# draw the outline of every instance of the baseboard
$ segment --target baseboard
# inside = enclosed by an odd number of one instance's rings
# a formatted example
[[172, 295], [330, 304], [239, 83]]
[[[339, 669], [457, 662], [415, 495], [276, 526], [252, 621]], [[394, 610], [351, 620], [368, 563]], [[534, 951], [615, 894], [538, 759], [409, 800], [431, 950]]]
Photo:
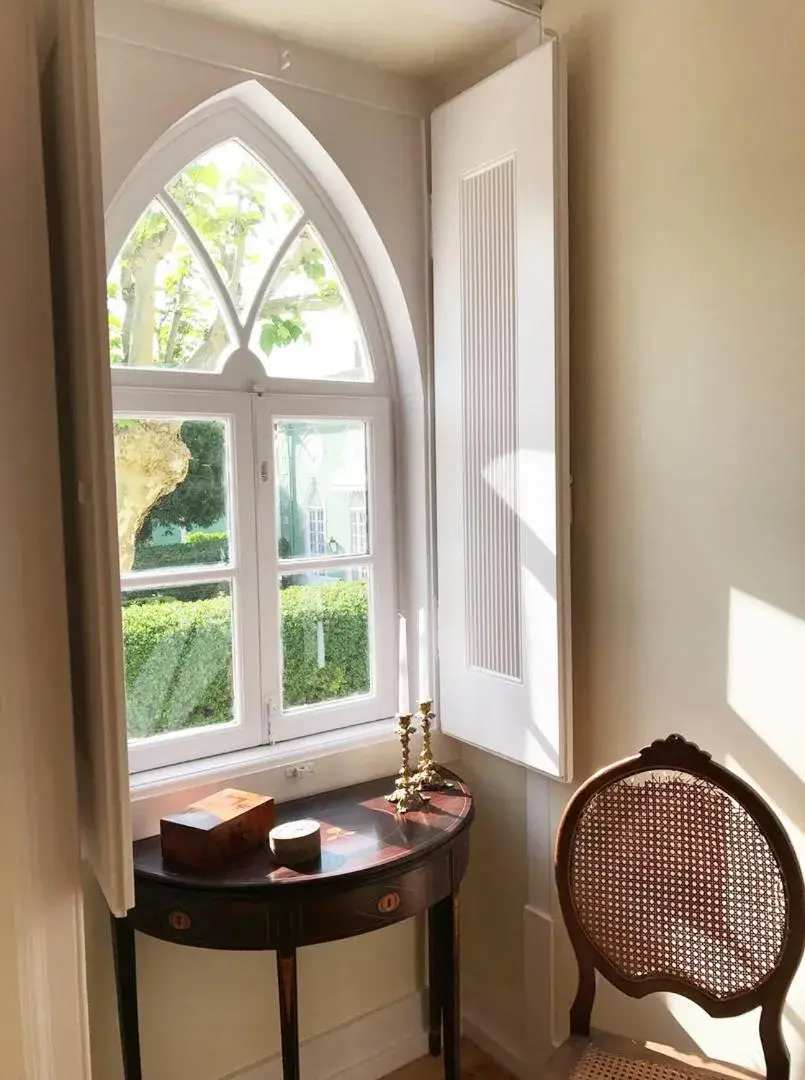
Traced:
[[[423, 994], [414, 993], [401, 1000], [362, 1016], [340, 1027], [311, 1038], [302, 1043], [300, 1053], [300, 1071], [306, 1080], [378, 1080], [397, 1069], [425, 1055], [428, 1051], [428, 1045]], [[280, 1054], [228, 1076], [222, 1080], [283, 1080]]]
[[478, 985], [465, 981], [462, 993], [462, 1033], [499, 1064], [521, 1080], [526, 1080], [528, 1072], [523, 1035], [523, 998], [486, 983]]

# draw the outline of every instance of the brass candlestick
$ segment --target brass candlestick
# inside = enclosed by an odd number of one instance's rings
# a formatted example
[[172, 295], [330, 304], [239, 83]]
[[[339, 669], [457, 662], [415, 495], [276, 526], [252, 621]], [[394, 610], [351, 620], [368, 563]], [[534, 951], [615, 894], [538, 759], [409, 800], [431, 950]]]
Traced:
[[415, 775], [414, 780], [419, 790], [435, 789], [444, 786], [444, 780], [437, 768], [432, 754], [431, 743], [431, 734], [432, 722], [435, 718], [432, 708], [432, 701], [427, 701], [420, 704], [419, 715], [421, 719], [422, 734], [423, 738], [418, 771]]
[[411, 811], [424, 810], [428, 805], [428, 799], [418, 790], [410, 768], [410, 741], [414, 726], [412, 714], [402, 714], [398, 717], [397, 732], [400, 738], [402, 749], [402, 766], [395, 783], [395, 791], [387, 796], [387, 800], [395, 804], [398, 812], [402, 814]]

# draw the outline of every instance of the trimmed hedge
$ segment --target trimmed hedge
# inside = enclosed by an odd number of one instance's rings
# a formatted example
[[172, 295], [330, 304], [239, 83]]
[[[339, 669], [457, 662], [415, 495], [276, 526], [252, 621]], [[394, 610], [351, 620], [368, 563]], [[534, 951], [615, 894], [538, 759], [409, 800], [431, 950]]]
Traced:
[[[283, 704], [289, 707], [368, 693], [370, 688], [368, 622], [368, 598], [366, 581], [358, 580], [324, 585], [291, 586], [281, 591], [281, 627], [284, 664], [283, 681]], [[319, 666], [320, 643], [318, 625], [322, 622], [324, 666]]]
[[232, 718], [231, 599], [223, 595], [206, 599], [189, 601], [156, 599], [128, 603], [123, 610], [123, 629], [128, 733], [132, 737], [142, 737], [180, 729], [229, 722]]
[[[123, 625], [128, 729], [130, 737], [143, 737], [169, 731], [229, 722], [232, 718], [231, 600], [227, 594], [185, 601], [152, 594], [148, 599], [131, 594], [123, 609]], [[364, 693], [370, 690], [367, 584], [363, 580], [322, 585], [289, 586], [281, 591], [282, 644], [284, 660], [283, 700], [286, 708]], [[320, 667], [320, 643], [324, 648], [324, 665]]]
[[145, 544], [136, 547], [133, 566], [133, 570], [147, 570], [167, 567], [188, 566], [200, 564], [210, 565], [228, 562], [228, 541], [225, 534], [215, 534], [199, 539], [200, 533], [188, 535], [187, 543]]

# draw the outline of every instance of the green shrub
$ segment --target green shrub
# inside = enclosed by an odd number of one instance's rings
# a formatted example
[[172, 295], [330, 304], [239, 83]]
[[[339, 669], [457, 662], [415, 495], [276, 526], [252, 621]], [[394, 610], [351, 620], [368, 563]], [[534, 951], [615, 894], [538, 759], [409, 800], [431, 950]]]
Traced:
[[[325, 585], [290, 586], [281, 591], [281, 626], [284, 663], [283, 701], [286, 708], [369, 692], [370, 686], [368, 628], [368, 602], [366, 581], [359, 580]], [[323, 624], [324, 666], [319, 667], [318, 622]]]
[[229, 722], [232, 718], [231, 600], [227, 595], [208, 599], [189, 601], [174, 600], [130, 602], [123, 608], [123, 628], [128, 732], [131, 737], [142, 737], [180, 729]]
[[209, 541], [216, 541], [225, 545], [225, 551], [228, 544], [228, 537], [226, 532], [212, 532], [195, 531], [186, 533], [185, 544], [203, 543]]
[[211, 565], [228, 562], [228, 540], [225, 533], [206, 536], [202, 534], [189, 534], [193, 536], [204, 536], [204, 539], [188, 540], [184, 543], [158, 544], [145, 543], [136, 547], [133, 567], [134, 571], [201, 564]]
[[[217, 588], [221, 585], [181, 586], [182, 600], [154, 592], [129, 594], [123, 609], [123, 625], [128, 729], [130, 737], [143, 737], [168, 731], [229, 722], [232, 718], [231, 600], [227, 594], [197, 599], [189, 590]], [[281, 632], [284, 661], [283, 699], [286, 708], [364, 693], [370, 690], [367, 585], [363, 580], [322, 585], [295, 585], [282, 590]], [[319, 626], [321, 622], [325, 664], [319, 668]]]

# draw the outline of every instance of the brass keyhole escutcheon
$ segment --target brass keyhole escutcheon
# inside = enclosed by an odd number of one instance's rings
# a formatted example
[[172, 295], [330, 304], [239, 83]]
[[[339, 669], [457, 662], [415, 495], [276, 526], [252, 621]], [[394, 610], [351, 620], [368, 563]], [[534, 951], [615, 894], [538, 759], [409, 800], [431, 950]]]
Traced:
[[400, 906], [400, 898], [397, 892], [385, 894], [378, 902], [378, 910], [383, 914], [389, 914], [395, 911]]
[[170, 913], [169, 918], [169, 922], [172, 928], [177, 931], [185, 931], [189, 929], [191, 925], [191, 919], [185, 912], [177, 910]]

